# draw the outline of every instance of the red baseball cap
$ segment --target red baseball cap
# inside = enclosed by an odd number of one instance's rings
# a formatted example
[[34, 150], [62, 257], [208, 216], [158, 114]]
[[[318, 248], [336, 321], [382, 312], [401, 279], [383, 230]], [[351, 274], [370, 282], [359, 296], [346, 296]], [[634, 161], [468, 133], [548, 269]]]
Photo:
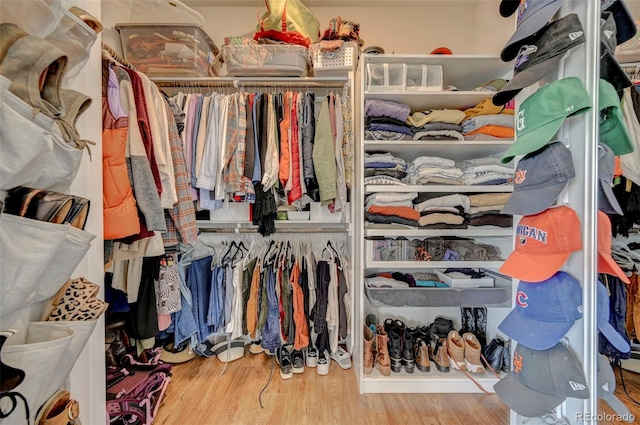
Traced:
[[445, 47], [438, 47], [430, 52], [430, 54], [452, 54], [452, 52], [449, 48]]
[[560, 269], [573, 252], [581, 250], [582, 246], [580, 223], [575, 210], [563, 205], [547, 209], [540, 213], [535, 215], [524, 216], [517, 225], [516, 234], [515, 249], [498, 270], [502, 273], [527, 282], [540, 282], [548, 279]]
[[625, 283], [629, 284], [630, 280], [611, 256], [612, 236], [612, 226], [609, 218], [603, 211], [598, 211], [598, 216], [597, 220], [598, 224], [597, 244], [598, 258], [598, 272], [615, 276]]

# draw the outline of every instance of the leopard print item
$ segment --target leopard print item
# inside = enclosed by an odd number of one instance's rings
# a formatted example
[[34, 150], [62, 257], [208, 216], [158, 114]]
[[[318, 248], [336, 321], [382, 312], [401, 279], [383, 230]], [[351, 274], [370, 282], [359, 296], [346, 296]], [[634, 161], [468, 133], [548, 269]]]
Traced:
[[77, 321], [96, 320], [106, 309], [108, 304], [95, 297], [99, 290], [98, 285], [91, 283], [83, 277], [67, 281], [54, 298], [50, 312], [46, 315], [45, 320], [50, 321]]

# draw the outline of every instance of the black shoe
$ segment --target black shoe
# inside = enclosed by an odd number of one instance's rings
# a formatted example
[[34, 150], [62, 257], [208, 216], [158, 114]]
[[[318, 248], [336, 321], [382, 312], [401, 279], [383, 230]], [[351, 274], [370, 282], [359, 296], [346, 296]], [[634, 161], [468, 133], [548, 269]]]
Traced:
[[505, 349], [503, 340], [499, 338], [494, 338], [482, 351], [486, 365], [493, 369], [494, 371], [498, 372], [502, 369], [503, 365], [504, 353]]
[[305, 359], [302, 351], [300, 350], [295, 350], [291, 353], [292, 365], [292, 369], [293, 373], [299, 374], [304, 373], [305, 361]]
[[510, 351], [511, 340], [507, 340], [504, 345], [503, 355], [502, 370], [502, 371], [506, 373], [510, 373], [511, 371], [511, 349]]
[[407, 329], [404, 334], [403, 348], [402, 355], [402, 364], [404, 368], [407, 373], [413, 373], [415, 368], [415, 358], [414, 354], [415, 350], [415, 341], [412, 336], [411, 332]]
[[293, 373], [292, 368], [292, 364], [291, 353], [283, 346], [276, 348], [275, 354], [275, 358], [280, 367], [280, 374], [282, 379], [290, 379]]
[[446, 339], [450, 331], [453, 330], [453, 322], [447, 318], [437, 317], [434, 321], [430, 326], [429, 330], [432, 338], [438, 337]]
[[402, 353], [403, 347], [401, 334], [397, 334], [395, 330], [391, 330], [388, 334], [388, 349], [390, 360], [391, 366], [391, 370], [396, 373], [400, 372], [402, 368]]

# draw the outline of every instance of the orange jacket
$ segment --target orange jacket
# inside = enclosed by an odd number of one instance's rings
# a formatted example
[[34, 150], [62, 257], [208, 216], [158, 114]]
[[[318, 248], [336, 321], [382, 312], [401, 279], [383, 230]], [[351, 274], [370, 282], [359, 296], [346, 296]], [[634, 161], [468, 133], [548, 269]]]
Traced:
[[286, 92], [283, 97], [283, 119], [280, 123], [280, 150], [279, 173], [279, 179], [283, 189], [290, 177], [290, 172], [289, 168], [290, 164], [290, 143], [289, 136], [291, 129], [291, 92]]
[[122, 238], [140, 233], [140, 225], [136, 203], [130, 183], [126, 160], [126, 155], [128, 128], [128, 119], [125, 117], [115, 120], [108, 108], [107, 99], [103, 98], [102, 106], [103, 116], [102, 148], [103, 164], [103, 204], [104, 240], [112, 240]]
[[300, 170], [301, 166], [300, 161], [300, 143], [298, 135], [299, 130], [298, 125], [297, 105], [298, 93], [295, 93], [291, 105], [291, 122], [292, 136], [290, 142], [291, 156], [292, 170], [292, 174], [290, 177], [292, 180], [292, 188], [288, 195], [288, 203], [291, 205], [302, 197], [302, 189], [300, 177]]

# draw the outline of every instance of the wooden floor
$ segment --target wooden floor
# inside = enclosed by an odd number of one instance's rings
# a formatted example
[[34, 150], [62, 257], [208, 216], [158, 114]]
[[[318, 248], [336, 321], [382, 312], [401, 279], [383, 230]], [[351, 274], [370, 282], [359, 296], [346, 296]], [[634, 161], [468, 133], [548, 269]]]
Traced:
[[[476, 425], [505, 425], [509, 423], [509, 412], [496, 395], [468, 394], [359, 394], [354, 369], [342, 370], [332, 361], [329, 376], [318, 376], [314, 368], [306, 368], [304, 373], [287, 380], [281, 379], [278, 366], [274, 361], [271, 380], [261, 397], [263, 407], [260, 406], [259, 396], [271, 373], [272, 358], [263, 355], [246, 354], [244, 358], [227, 364], [223, 373], [224, 364], [213, 358], [198, 357], [187, 363], [174, 366], [172, 379], [153, 425], [208, 425], [263, 424], [276, 425], [373, 424]], [[640, 399], [640, 375], [624, 371], [625, 382], [628, 390], [636, 399]], [[639, 419], [640, 406], [636, 406], [623, 394], [622, 387], [619, 383], [615, 392]], [[601, 402], [601, 413], [613, 413], [606, 404]], [[625, 424], [618, 421], [603, 421], [602, 424]]]

